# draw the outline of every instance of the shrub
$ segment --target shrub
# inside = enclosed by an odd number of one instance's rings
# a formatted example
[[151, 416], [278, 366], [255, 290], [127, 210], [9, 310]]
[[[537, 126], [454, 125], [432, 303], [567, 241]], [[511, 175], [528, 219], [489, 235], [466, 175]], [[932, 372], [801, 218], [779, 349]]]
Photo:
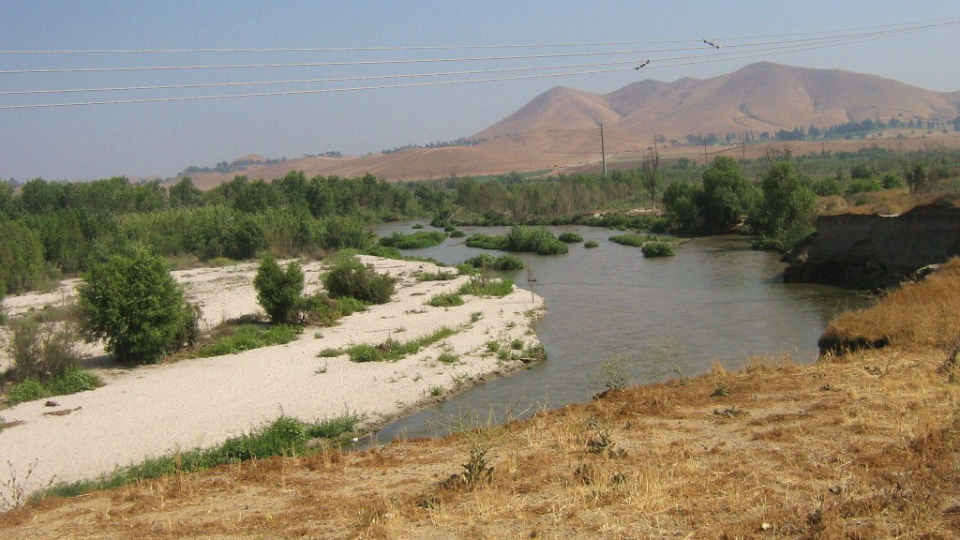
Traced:
[[466, 236], [464, 232], [460, 230], [454, 230], [449, 233], [450, 238], [461, 238]]
[[103, 339], [106, 343], [106, 349], [124, 363], [137, 363], [152, 362], [187, 345], [193, 345], [198, 333], [198, 310], [184, 300], [182, 290], [170, 275], [162, 259], [147, 252], [141, 248], [135, 248], [130, 255], [112, 255], [104, 263], [93, 263], [78, 291], [78, 301], [82, 332], [88, 341]]
[[54, 396], [59, 395], [66, 395], [94, 389], [102, 385], [100, 379], [94, 375], [77, 367], [73, 367], [68, 369], [55, 378], [49, 383], [48, 388], [49, 394]]
[[4, 238], [0, 245], [0, 284], [5, 292], [18, 293], [35, 288], [43, 276], [44, 250], [40, 235], [29, 227], [18, 222], [8, 221], [0, 222], [0, 238]]
[[380, 238], [379, 243], [381, 246], [392, 247], [400, 249], [418, 249], [436, 246], [440, 244], [446, 239], [443, 233], [435, 231], [421, 231], [411, 234], [405, 234], [399, 231], [396, 231], [389, 236]]
[[584, 243], [584, 247], [587, 248], [594, 248], [598, 247], [599, 243], [593, 240], [589, 240]]
[[518, 257], [508, 254], [497, 258], [494, 263], [494, 269], [500, 271], [509, 271], [524, 269], [524, 262]]
[[506, 249], [506, 238], [503, 236], [478, 233], [467, 238], [466, 245], [470, 247], [495, 250], [502, 250]]
[[642, 246], [641, 250], [644, 256], [648, 258], [663, 257], [671, 256], [675, 255], [674, 243], [659, 241], [651, 241], [646, 243]]
[[418, 281], [448, 281], [456, 278], [457, 276], [454, 272], [447, 270], [441, 270], [437, 272], [424, 272], [417, 275], [416, 277]]
[[444, 293], [433, 296], [425, 304], [435, 307], [453, 307], [463, 305], [464, 301], [460, 295], [456, 293]]
[[304, 306], [301, 297], [304, 285], [304, 276], [299, 264], [295, 262], [290, 262], [284, 270], [272, 255], [266, 254], [261, 258], [259, 267], [254, 281], [258, 302], [265, 311], [271, 322], [278, 324], [286, 324], [298, 322], [300, 308]]
[[609, 237], [609, 240], [615, 243], [622, 245], [634, 247], [641, 247], [644, 243], [648, 241], [648, 238], [644, 236], [636, 234], [624, 234], [622, 235], [616, 235]]
[[459, 362], [459, 358], [456, 354], [449, 351], [444, 351], [438, 356], [437, 361], [443, 364], [448, 365], [453, 365]]
[[19, 381], [34, 379], [45, 384], [75, 366], [79, 356], [75, 347], [73, 334], [65, 329], [43, 331], [35, 321], [22, 321], [14, 326], [10, 349], [13, 359], [12, 375], [14, 380]]
[[396, 280], [390, 276], [378, 274], [371, 266], [363, 264], [358, 258], [352, 256], [339, 258], [322, 278], [323, 283], [332, 298], [351, 297], [370, 304], [382, 304], [388, 302], [394, 291]]
[[565, 232], [560, 234], [558, 238], [561, 242], [568, 243], [578, 243], [584, 241], [583, 237], [579, 234], [575, 232]]
[[522, 260], [516, 256], [507, 254], [496, 258], [488, 254], [481, 254], [468, 260], [464, 263], [478, 269], [490, 269], [500, 271], [506, 271], [519, 270], [524, 268], [524, 264]]
[[15, 405], [20, 403], [37, 400], [49, 396], [48, 391], [41, 382], [35, 379], [28, 379], [12, 386], [9, 392], [8, 399], [11, 405]]

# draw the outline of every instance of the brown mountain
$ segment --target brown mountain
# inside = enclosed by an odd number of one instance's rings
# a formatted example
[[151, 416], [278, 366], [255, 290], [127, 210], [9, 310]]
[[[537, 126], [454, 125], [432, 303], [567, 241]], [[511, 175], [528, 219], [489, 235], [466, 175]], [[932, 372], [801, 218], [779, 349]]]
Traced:
[[[750, 65], [730, 74], [703, 80], [684, 78], [672, 83], [641, 81], [604, 95], [588, 93], [566, 88], [555, 88], [542, 94], [509, 117], [470, 137], [474, 139], [493, 139], [508, 137], [526, 146], [532, 140], [531, 133], [539, 131], [565, 132], [564, 139], [576, 145], [579, 138], [571, 132], [586, 130], [594, 134], [599, 122], [630, 138], [647, 141], [654, 132], [672, 138], [681, 138], [688, 134], [760, 132], [811, 126], [823, 127], [872, 118], [887, 121], [895, 117], [905, 121], [917, 119], [954, 120], [960, 110], [960, 92], [946, 93], [931, 91], [876, 76], [841, 71], [800, 68], [764, 62]], [[564, 150], [553, 144], [553, 151]]]
[[[388, 180], [495, 174], [513, 171], [552, 170], [582, 166], [600, 160], [597, 124], [604, 123], [607, 154], [640, 156], [647, 149], [654, 133], [682, 141], [685, 135], [753, 132], [755, 136], [798, 127], [824, 127], [867, 119], [934, 120], [951, 121], [960, 115], [960, 92], [935, 92], [876, 76], [837, 70], [799, 68], [764, 62], [753, 64], [732, 73], [704, 80], [686, 78], [670, 83], [647, 80], [633, 83], [608, 94], [596, 94], [563, 87], [549, 89], [503, 120], [467, 138], [487, 140], [476, 146], [429, 149], [415, 148], [387, 154], [342, 158], [300, 158], [270, 165], [251, 164], [242, 172], [251, 178], [275, 179], [292, 170], [302, 170], [309, 176], [318, 174], [354, 177], [369, 173]], [[212, 187], [236, 173], [194, 175], [194, 180], [200, 187]], [[960, 145], [960, 140], [951, 134], [945, 137], [951, 147]], [[875, 138], [864, 144], [877, 144]]]

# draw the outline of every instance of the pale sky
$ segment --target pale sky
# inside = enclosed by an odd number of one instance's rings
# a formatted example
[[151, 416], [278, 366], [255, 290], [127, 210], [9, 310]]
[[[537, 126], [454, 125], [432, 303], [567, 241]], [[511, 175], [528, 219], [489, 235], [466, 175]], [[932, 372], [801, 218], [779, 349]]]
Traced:
[[[960, 92], [960, 24], [960, 7], [956, 1], [775, 1], [741, 0], [736, 2], [630, 1], [396, 1], [216, 1], [0, 0], [0, 72], [0, 120], [0, 178], [91, 179], [115, 176], [171, 176], [190, 165], [209, 166], [253, 152], [274, 158], [334, 151], [355, 154], [469, 136], [512, 113], [539, 94], [557, 85], [603, 94], [642, 79], [710, 78], [758, 61], [873, 74], [938, 91]], [[533, 76], [540, 78], [460, 84], [227, 99], [12, 109], [3, 106], [295, 91]], [[11, 91], [26, 91], [328, 79], [349, 77], [367, 79], [337, 82], [12, 95]], [[299, 66], [219, 69], [64, 72], [65, 68], [220, 66], [338, 62], [352, 65]], [[415, 78], [370, 78], [375, 77], [482, 70], [488, 73]], [[251, 52], [142, 52], [143, 50], [255, 49]], [[126, 50], [138, 53], [76, 54], [81, 50]], [[928, 29], [896, 36], [894, 30], [931, 25]], [[492, 47], [415, 50], [410, 47], [463, 47], [484, 45]], [[704, 45], [704, 38], [723, 46], [719, 51]], [[357, 51], [373, 47], [406, 48], [401, 50]], [[19, 54], [26, 51], [71, 51], [51, 54]], [[638, 72], [632, 65], [649, 59], [651, 63]], [[350, 48], [346, 51], [303, 51], [303, 49]], [[507, 71], [532, 67], [553, 67], [534, 71]], [[24, 73], [36, 69], [54, 69], [58, 72]], [[480, 57], [491, 60], [436, 61]], [[513, 60], [507, 56], [540, 56]], [[302, 49], [286, 52], [262, 49]]]

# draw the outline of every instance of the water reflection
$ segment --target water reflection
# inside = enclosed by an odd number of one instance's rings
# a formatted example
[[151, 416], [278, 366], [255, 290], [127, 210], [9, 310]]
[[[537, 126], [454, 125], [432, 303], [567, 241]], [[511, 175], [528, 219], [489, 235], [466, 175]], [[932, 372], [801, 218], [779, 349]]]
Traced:
[[[634, 358], [633, 376], [635, 383], [675, 375], [675, 369], [689, 376], [709, 370], [714, 361], [736, 369], [750, 356], [787, 353], [804, 363], [815, 359], [817, 338], [836, 312], [862, 303], [862, 298], [835, 288], [782, 283], [779, 278], [784, 266], [775, 254], [750, 250], [748, 238], [718, 237], [693, 240], [682, 245], [674, 258], [644, 259], [639, 250], [609, 242], [610, 230], [581, 227], [553, 227], [555, 233], [572, 230], [599, 243], [599, 248], [589, 249], [574, 243], [568, 255], [544, 257], [520, 253], [528, 267], [514, 276], [518, 285], [546, 298], [548, 316], [535, 327], [550, 359], [521, 373], [483, 384], [391, 425], [376, 435], [380, 443], [398, 436], [426, 436], [442, 432], [450, 419], [471, 411], [484, 419], [489, 411], [503, 416], [505, 410], [521, 417], [542, 407], [556, 407], [589, 399], [596, 391], [595, 380], [600, 364], [618, 355]], [[438, 247], [406, 252], [453, 265], [482, 252], [465, 246], [463, 239], [449, 239]], [[384, 225], [375, 231], [382, 236], [396, 230], [410, 231], [411, 222]], [[502, 234], [506, 228], [463, 228], [466, 233]]]

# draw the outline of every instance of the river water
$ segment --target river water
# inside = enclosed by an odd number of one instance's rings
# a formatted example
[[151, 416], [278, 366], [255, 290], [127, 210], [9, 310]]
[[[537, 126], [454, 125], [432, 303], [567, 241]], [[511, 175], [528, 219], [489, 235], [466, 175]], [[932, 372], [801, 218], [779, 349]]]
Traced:
[[[529, 415], [543, 407], [550, 408], [586, 401], [599, 391], [597, 378], [602, 365], [618, 356], [632, 359], [631, 375], [634, 384], [707, 372], [715, 361], [736, 369], [750, 356], [788, 354], [803, 363], [816, 360], [818, 336], [837, 312], [864, 304], [862, 299], [849, 292], [832, 287], [781, 283], [783, 265], [775, 253], [751, 250], [749, 238], [731, 236], [696, 239], [679, 246], [676, 257], [645, 259], [638, 248], [621, 246], [607, 240], [616, 231], [586, 227], [549, 227], [553, 232], [576, 231], [587, 240], [596, 240], [600, 246], [589, 250], [581, 244], [570, 244], [570, 254], [555, 256], [519, 254], [528, 268], [513, 274], [516, 284], [546, 298], [547, 314], [534, 328], [548, 355], [548, 360], [519, 373], [478, 385], [437, 405], [395, 422], [374, 435], [376, 442], [383, 443], [398, 437], [434, 436], [446, 432], [452, 420], [468, 415], [480, 418]], [[409, 255], [432, 258], [444, 263], [457, 264], [486, 250], [465, 247], [465, 238], [449, 239], [434, 248], [403, 251]], [[410, 233], [413, 222], [383, 224], [374, 230], [381, 237], [397, 230]], [[461, 228], [466, 233], [502, 234], [506, 227]]]

